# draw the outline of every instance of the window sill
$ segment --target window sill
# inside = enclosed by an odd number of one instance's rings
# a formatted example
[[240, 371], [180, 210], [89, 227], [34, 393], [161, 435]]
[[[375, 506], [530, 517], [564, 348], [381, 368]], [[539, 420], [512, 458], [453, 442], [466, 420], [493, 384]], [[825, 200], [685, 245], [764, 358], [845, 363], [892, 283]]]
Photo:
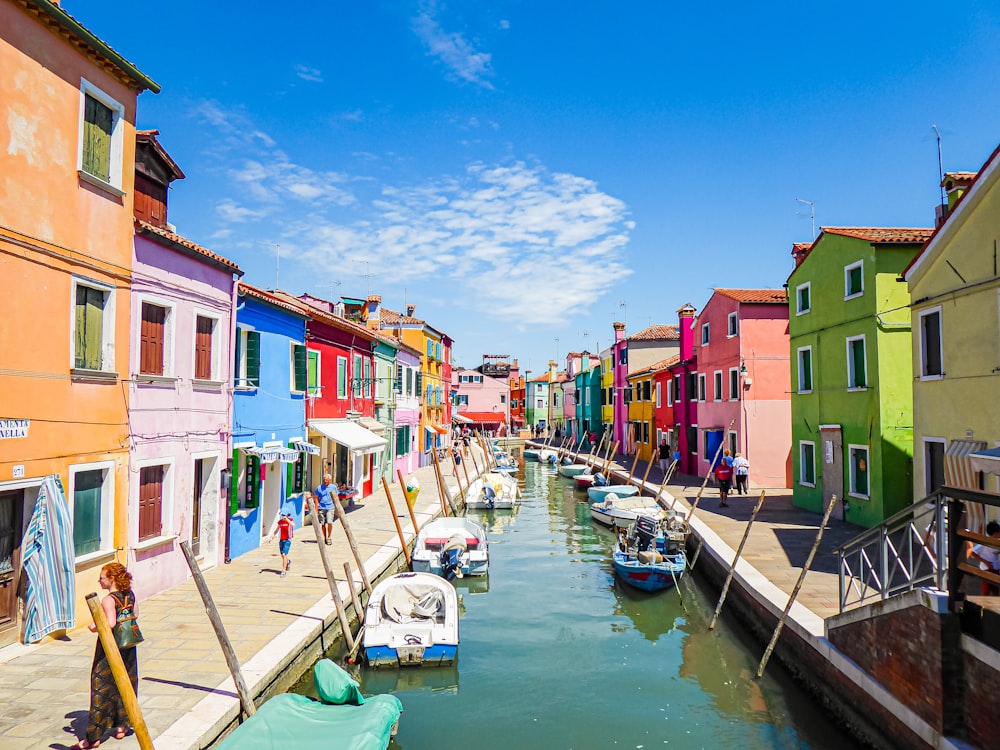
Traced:
[[258, 509], [256, 508], [242, 508], [231, 514], [231, 518], [247, 518]]
[[116, 198], [124, 198], [125, 192], [105, 181], [83, 170], [78, 170], [78, 175], [80, 180], [89, 184]]
[[863, 296], [864, 294], [863, 290], [860, 292], [848, 295], [845, 295], [844, 299], [845, 301], [858, 298]]
[[70, 379], [75, 382], [114, 383], [118, 381], [119, 377], [119, 373], [100, 370], [95, 370], [80, 368], [70, 368]]
[[809, 395], [813, 393], [812, 389], [807, 389], [809, 390], [800, 390], [795, 393], [798, 395]]
[[139, 385], [176, 385], [178, 378], [171, 376], [167, 376], [151, 374], [140, 374], [133, 375], [133, 381]]
[[800, 316], [803, 315], [808, 314], [811, 312], [811, 308], [803, 310], [801, 310], [796, 312], [796, 316]]
[[198, 379], [191, 379], [192, 388], [199, 390], [203, 390], [220, 391], [225, 384], [225, 381]]
[[105, 549], [79, 556], [75, 560], [75, 566], [78, 571], [84, 568], [88, 568], [92, 566], [96, 563], [114, 560], [116, 553], [116, 549]]
[[934, 375], [923, 375], [918, 378], [919, 382], [923, 382], [943, 380], [945, 376], [944, 373]]
[[870, 495], [863, 495], [852, 492], [848, 492], [849, 497], [857, 499], [866, 501], [870, 500]]
[[239, 385], [234, 387], [234, 392], [240, 392], [249, 393], [256, 392], [259, 388], [256, 386]]
[[849, 392], [866, 392], [869, 388], [866, 386], [861, 386], [859, 387], [848, 387], [847, 390]]
[[812, 483], [801, 481], [800, 480], [799, 485], [802, 486], [807, 487], [815, 489], [816, 486], [815, 483]]
[[147, 539], [137, 543], [133, 546], [133, 550], [139, 552], [168, 544], [177, 539], [177, 535], [165, 535]]

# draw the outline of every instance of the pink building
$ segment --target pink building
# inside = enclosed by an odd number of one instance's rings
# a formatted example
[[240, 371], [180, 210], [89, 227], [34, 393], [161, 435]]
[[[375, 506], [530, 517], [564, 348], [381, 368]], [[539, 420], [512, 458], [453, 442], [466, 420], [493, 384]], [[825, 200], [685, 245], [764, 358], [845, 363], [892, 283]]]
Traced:
[[496, 378], [484, 374], [479, 370], [453, 367], [451, 377], [451, 389], [454, 396], [454, 413], [473, 421], [471, 426], [496, 431], [501, 424], [509, 423], [510, 405], [510, 386], [506, 379]]
[[704, 477], [721, 443], [733, 453], [742, 452], [750, 462], [750, 487], [789, 487], [791, 477], [791, 413], [788, 386], [789, 355], [788, 306], [783, 289], [716, 289], [694, 324], [694, 332], [697, 379], [696, 383], [698, 432], [697, 474]]

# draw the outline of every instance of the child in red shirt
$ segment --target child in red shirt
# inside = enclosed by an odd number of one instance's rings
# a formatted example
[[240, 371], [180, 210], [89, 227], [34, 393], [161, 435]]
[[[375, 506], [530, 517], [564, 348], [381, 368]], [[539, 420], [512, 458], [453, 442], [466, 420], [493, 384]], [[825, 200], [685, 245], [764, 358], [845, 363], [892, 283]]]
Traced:
[[291, 541], [294, 536], [294, 522], [292, 518], [292, 514], [287, 512], [282, 514], [277, 523], [277, 527], [274, 533], [268, 541], [272, 541], [276, 535], [280, 534], [279, 543], [279, 551], [281, 555], [282, 563], [282, 570], [279, 577], [285, 577], [288, 569], [290, 569], [291, 562], [289, 556]]

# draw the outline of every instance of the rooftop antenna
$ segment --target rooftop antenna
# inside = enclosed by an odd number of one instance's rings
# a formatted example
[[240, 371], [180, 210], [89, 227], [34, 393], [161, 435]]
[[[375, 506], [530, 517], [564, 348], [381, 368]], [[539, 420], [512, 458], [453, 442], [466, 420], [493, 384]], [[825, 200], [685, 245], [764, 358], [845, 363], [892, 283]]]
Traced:
[[623, 317], [623, 322], [625, 325], [625, 329], [627, 332], [627, 301], [622, 299], [619, 303], [619, 309], [624, 310]]
[[584, 351], [588, 351], [587, 341], [589, 337], [589, 331], [585, 330], [581, 334], [584, 340], [584, 348], [583, 346]]
[[274, 289], [276, 290], [280, 289], [279, 281], [280, 261], [280, 244], [262, 241], [258, 241], [257, 244], [273, 247], [275, 248], [275, 264], [276, 262], [275, 271], [275, 284]]
[[370, 280], [372, 276], [377, 275], [370, 272], [369, 260], [365, 259], [352, 259], [352, 262], [359, 263], [364, 263], [366, 267], [366, 271], [364, 275], [366, 279], [367, 289], [366, 295], [371, 296], [371, 291]]
[[939, 185], [941, 206], [946, 204], [946, 198], [944, 184], [943, 162], [942, 155], [942, 139], [941, 134], [935, 123], [931, 125], [935, 133], [937, 145], [937, 151], [939, 171]]
[[332, 304], [334, 302], [336, 297], [335, 290], [341, 286], [343, 282], [334, 280], [327, 284], [322, 284], [316, 285], [316, 288], [324, 290], [329, 289], [330, 291], [330, 296], [329, 300]]
[[[811, 239], [815, 240], [816, 236], [815, 225], [815, 202], [808, 200], [799, 198], [795, 198], [795, 201], [803, 204], [809, 206], [811, 225]], [[804, 215], [797, 211], [795, 215], [802, 216]]]
[[555, 355], [555, 359], [557, 363], [557, 367], [558, 365], [559, 353], [559, 343], [560, 339], [556, 336], [554, 339], [556, 350]]

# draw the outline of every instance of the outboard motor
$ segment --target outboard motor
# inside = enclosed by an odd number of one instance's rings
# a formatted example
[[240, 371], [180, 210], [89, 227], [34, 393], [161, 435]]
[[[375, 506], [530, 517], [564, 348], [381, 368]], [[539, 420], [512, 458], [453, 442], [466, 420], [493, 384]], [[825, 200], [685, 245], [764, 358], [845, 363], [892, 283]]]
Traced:
[[574, 462], [568, 456], [564, 456], [561, 462], [563, 466], [570, 465]]
[[452, 535], [444, 546], [440, 554], [439, 560], [442, 568], [442, 577], [449, 581], [454, 577], [463, 578], [462, 568], [464, 555], [468, 549], [466, 541], [463, 535], [457, 533]]
[[636, 538], [636, 546], [638, 551], [646, 551], [651, 549], [655, 549], [655, 540], [657, 533], [657, 523], [654, 519], [644, 516], [639, 516], [636, 520], [635, 534]]
[[491, 485], [484, 483], [483, 486], [483, 495], [485, 499], [487, 508], [494, 509], [496, 498], [496, 493], [494, 489]]
[[598, 487], [603, 486], [607, 486], [608, 482], [607, 478], [602, 474], [602, 473], [598, 472], [594, 474], [593, 481], [592, 485]]

